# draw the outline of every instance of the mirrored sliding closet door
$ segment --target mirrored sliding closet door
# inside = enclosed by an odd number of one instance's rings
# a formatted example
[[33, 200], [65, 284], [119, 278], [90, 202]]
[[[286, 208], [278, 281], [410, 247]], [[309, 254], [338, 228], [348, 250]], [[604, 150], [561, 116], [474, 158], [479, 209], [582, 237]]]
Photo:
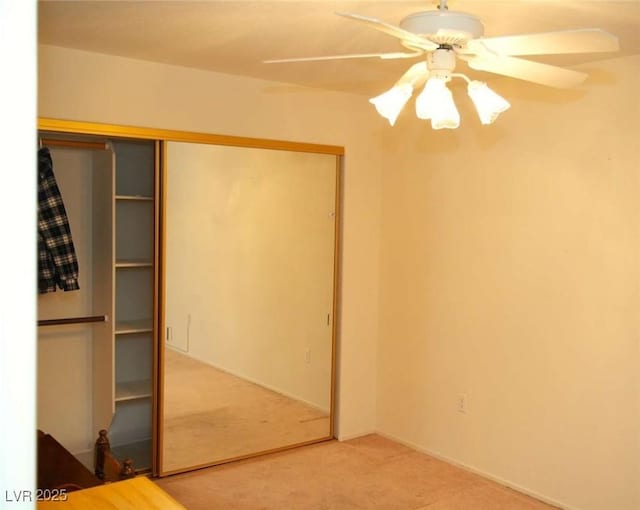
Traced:
[[165, 143], [164, 166], [162, 330], [165, 334], [161, 354], [160, 474], [168, 474], [325, 439], [332, 438], [336, 275], [338, 215], [339, 152], [313, 151], [314, 146], [290, 144], [286, 149], [259, 148], [170, 141]]

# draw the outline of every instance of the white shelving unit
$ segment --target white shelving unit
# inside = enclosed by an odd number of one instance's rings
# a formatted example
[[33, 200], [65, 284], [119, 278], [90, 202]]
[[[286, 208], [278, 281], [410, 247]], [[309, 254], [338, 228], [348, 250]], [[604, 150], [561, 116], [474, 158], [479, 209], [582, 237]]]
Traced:
[[113, 145], [115, 154], [115, 193], [113, 197], [115, 224], [114, 296], [115, 318], [114, 336], [115, 352], [115, 392], [114, 397], [115, 413], [109, 433], [113, 451], [121, 458], [131, 457], [137, 471], [151, 469], [152, 457], [152, 397], [154, 318], [154, 231], [155, 141], [114, 141]]

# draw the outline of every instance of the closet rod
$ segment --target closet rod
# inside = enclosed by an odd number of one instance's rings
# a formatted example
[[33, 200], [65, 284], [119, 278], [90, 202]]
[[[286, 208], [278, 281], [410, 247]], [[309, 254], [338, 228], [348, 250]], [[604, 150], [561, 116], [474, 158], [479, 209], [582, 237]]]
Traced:
[[55, 325], [78, 324], [83, 323], [104, 322], [108, 322], [108, 316], [104, 315], [98, 316], [92, 316], [80, 317], [68, 318], [54, 319], [38, 320], [38, 326], [51, 326]]
[[54, 139], [41, 139], [40, 142], [42, 147], [55, 147], [78, 148], [100, 150], [107, 150], [107, 145], [103, 142], [92, 142], [72, 140]]

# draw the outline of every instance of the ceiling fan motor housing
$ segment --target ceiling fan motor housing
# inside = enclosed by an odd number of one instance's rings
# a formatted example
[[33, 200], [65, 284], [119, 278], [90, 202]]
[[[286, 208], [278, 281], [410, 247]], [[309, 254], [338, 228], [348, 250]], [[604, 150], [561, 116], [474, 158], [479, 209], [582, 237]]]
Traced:
[[451, 79], [451, 74], [455, 67], [456, 63], [456, 55], [452, 48], [439, 48], [427, 54], [426, 61], [427, 67], [430, 76], [439, 76], [447, 81]]
[[440, 10], [418, 12], [403, 18], [400, 24], [400, 28], [421, 36], [437, 44], [464, 47], [469, 40], [482, 37], [484, 33], [484, 27], [479, 18], [471, 14], [456, 11]]

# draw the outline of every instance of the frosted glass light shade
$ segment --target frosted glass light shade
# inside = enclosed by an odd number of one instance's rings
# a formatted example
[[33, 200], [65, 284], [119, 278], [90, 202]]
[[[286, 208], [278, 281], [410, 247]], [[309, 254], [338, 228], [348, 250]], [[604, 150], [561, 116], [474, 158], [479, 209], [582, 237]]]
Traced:
[[394, 125], [399, 114], [413, 93], [413, 87], [409, 84], [399, 84], [401, 85], [396, 85], [386, 92], [369, 100], [373, 104], [380, 115], [388, 120], [391, 126]]
[[473, 102], [483, 125], [487, 125], [493, 123], [500, 113], [510, 108], [510, 103], [503, 98], [488, 87], [485, 83], [477, 81], [471, 81], [468, 85], [468, 93]]
[[416, 113], [418, 117], [425, 120], [430, 119], [432, 128], [437, 129], [447, 128], [452, 129], [459, 127], [460, 120], [460, 116], [457, 110], [450, 90], [446, 87], [446, 83], [442, 78], [436, 77], [432, 77], [427, 80], [425, 87], [416, 100]]

